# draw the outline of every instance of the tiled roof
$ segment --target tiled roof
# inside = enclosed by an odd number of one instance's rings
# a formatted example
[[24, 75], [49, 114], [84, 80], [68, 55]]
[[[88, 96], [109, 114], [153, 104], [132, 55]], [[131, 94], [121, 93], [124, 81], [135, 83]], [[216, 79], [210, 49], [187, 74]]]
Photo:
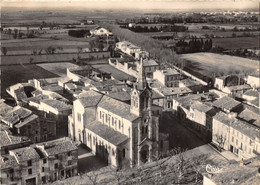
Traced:
[[170, 68], [169, 68], [167, 69], [166, 69], [162, 71], [164, 73], [162, 74], [169, 75], [176, 75], [180, 73], [174, 69]]
[[32, 90], [32, 95], [35, 96], [42, 94], [42, 91], [37, 89], [33, 91]]
[[18, 128], [22, 127], [28, 123], [30, 123], [35, 120], [38, 119], [38, 116], [34, 114], [31, 115], [23, 120], [14, 126], [17, 128]]
[[25, 136], [15, 136], [11, 135], [8, 131], [4, 130], [5, 131], [0, 131], [0, 148], [3, 147], [14, 145], [21, 143], [30, 142], [29, 138]]
[[13, 108], [14, 109], [10, 111], [3, 117], [2, 121], [6, 123], [9, 124], [7, 123], [13, 124], [17, 123], [21, 119], [23, 119], [27, 117], [33, 113], [29, 110], [25, 108], [18, 106], [17, 106]]
[[78, 149], [76, 145], [68, 138], [62, 138], [58, 139], [46, 142], [36, 144], [36, 148], [38, 146], [43, 146], [45, 152], [44, 153], [46, 152], [47, 156], [50, 156], [58, 154], [67, 152], [76, 150]]
[[253, 124], [259, 127], [260, 127], [260, 111], [257, 113], [256, 113], [251, 110], [246, 108], [247, 109], [244, 109], [239, 115], [238, 113], [238, 117], [248, 122], [249, 123]]
[[190, 94], [186, 96], [177, 97], [173, 97], [174, 100], [180, 103], [180, 105], [187, 109], [189, 109], [191, 104], [192, 100], [200, 100], [201, 98], [201, 96], [196, 94]]
[[131, 100], [131, 96], [128, 92], [122, 91], [118, 91], [120, 92], [111, 92], [108, 94], [106, 95], [117, 100], [123, 101], [127, 101]]
[[258, 97], [260, 96], [258, 91], [254, 90], [247, 90], [243, 95], [249, 96]]
[[165, 96], [176, 95], [180, 95], [190, 93], [192, 93], [192, 90], [187, 87], [164, 87], [160, 88], [158, 88], [154, 89], [161, 93]]
[[43, 85], [42, 90], [54, 91], [52, 92], [62, 91], [63, 89], [64, 88], [56, 84], [50, 84], [45, 86], [44, 87]]
[[143, 61], [143, 65], [144, 67], [151, 66], [157, 66], [158, 64], [155, 60], [151, 59], [144, 59]]
[[105, 109], [109, 111], [126, 119], [130, 121], [133, 121], [139, 117], [135, 115], [130, 113], [130, 105], [125, 103], [118, 100], [116, 100], [105, 95], [105, 97], [104, 95], [98, 105], [98, 107], [104, 108]]
[[180, 79], [179, 83], [182, 83], [187, 87], [199, 85], [202, 85], [197, 81], [193, 80], [189, 78], [181, 80]]
[[241, 103], [237, 101], [230, 97], [226, 96], [223, 97], [213, 102], [213, 105], [218, 108], [230, 110], [236, 107], [241, 104]]
[[21, 89], [16, 89], [14, 92], [17, 99], [17, 100], [21, 100], [27, 98], [27, 97], [26, 93], [25, 93], [23, 88], [19, 88]]
[[190, 107], [199, 111], [202, 112], [206, 113], [207, 112], [211, 110], [212, 109], [214, 108], [212, 107], [207, 105], [201, 102], [197, 101], [196, 101], [192, 103]]
[[72, 105], [65, 104], [64, 102], [58, 100], [47, 99], [43, 100], [40, 102], [48, 105], [58, 110], [58, 111], [62, 111], [72, 109]]
[[152, 90], [152, 99], [158, 99], [163, 98], [165, 97], [153, 89]]
[[239, 85], [235, 86], [224, 87], [230, 90], [230, 91], [234, 91], [248, 89], [252, 88], [248, 85], [247, 84], [243, 85]]
[[39, 159], [40, 157], [39, 155], [34, 148], [30, 147], [25, 147], [23, 148], [16, 149], [14, 150], [10, 150], [10, 154], [12, 155], [12, 152], [14, 154], [15, 158], [16, 158], [18, 163], [19, 163], [30, 160], [35, 159]]
[[9, 155], [7, 156], [0, 156], [0, 168], [1, 170], [4, 169], [12, 168], [18, 166], [18, 164], [15, 158], [14, 157], [14, 156]]
[[126, 141], [128, 138], [127, 136], [122, 134], [107, 126], [98, 121], [94, 121], [89, 124], [86, 125], [86, 128], [110, 143], [111, 143], [116, 146]]
[[5, 101], [2, 99], [1, 98], [0, 105], [0, 117], [3, 116], [8, 112], [14, 108], [10, 106], [3, 102]]
[[82, 93], [78, 96], [77, 97], [83, 106], [86, 107], [96, 106], [100, 101], [103, 96], [103, 95], [99, 93], [92, 90]]
[[235, 129], [248, 136], [249, 137], [254, 139], [257, 135], [259, 138], [260, 134], [260, 130], [254, 126], [244, 121], [238, 120], [239, 119], [229, 117], [228, 115], [222, 112], [218, 112], [213, 118], [225, 124], [226, 125], [231, 127]]
[[61, 101], [69, 103], [69, 100], [59, 94], [55, 92], [51, 92], [53, 93], [49, 93], [48, 95], [50, 99], [58, 100]]
[[40, 95], [36, 95], [36, 96], [24, 99], [23, 98], [23, 102], [29, 103], [30, 102], [34, 102], [39, 104], [41, 100], [46, 99], [49, 97], [47, 95], [39, 94]]

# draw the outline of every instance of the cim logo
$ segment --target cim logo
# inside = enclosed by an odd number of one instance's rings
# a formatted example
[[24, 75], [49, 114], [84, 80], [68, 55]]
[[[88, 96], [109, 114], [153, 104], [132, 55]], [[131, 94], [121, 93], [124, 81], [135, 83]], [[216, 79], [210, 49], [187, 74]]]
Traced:
[[206, 171], [209, 173], [214, 173], [212, 174], [220, 173], [222, 170], [222, 168], [217, 166], [213, 166], [209, 164], [207, 164], [206, 167]]

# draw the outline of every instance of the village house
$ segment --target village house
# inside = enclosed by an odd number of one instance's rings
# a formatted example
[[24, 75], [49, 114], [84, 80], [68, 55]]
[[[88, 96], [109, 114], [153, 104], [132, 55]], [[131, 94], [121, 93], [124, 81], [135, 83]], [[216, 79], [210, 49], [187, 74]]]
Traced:
[[33, 96], [32, 95], [31, 93], [34, 89], [35, 90], [30, 83], [18, 83], [16, 84], [11, 86], [6, 89], [6, 92], [13, 97], [17, 104], [20, 104], [22, 100], [23, 99], [29, 97]]
[[199, 82], [195, 80], [188, 78], [184, 79], [183, 79], [179, 81], [179, 87], [186, 87], [192, 90], [193, 93], [199, 93], [197, 92], [201, 93], [203, 90], [203, 85]]
[[248, 85], [246, 84], [242, 85], [232, 86], [225, 87], [224, 89], [221, 90], [224, 92], [228, 94], [229, 95], [240, 97], [241, 97], [242, 94], [248, 90], [252, 88]]
[[152, 114], [158, 111], [152, 111], [152, 91], [145, 80], [144, 71], [140, 69], [140, 75], [131, 93], [131, 101], [130, 105], [128, 104], [108, 96], [93, 92], [89, 92], [84, 98], [84, 95], [73, 103], [73, 114], [69, 116], [69, 134], [72, 139], [83, 143], [92, 150], [92, 152], [104, 158], [107, 163], [111, 165], [119, 168], [126, 165], [129, 166], [138, 166], [145, 162], [152, 161], [153, 157], [158, 155], [159, 130], [158, 123], [158, 117]]
[[106, 29], [101, 27], [97, 27], [95, 28], [90, 30], [91, 35], [96, 36], [111, 35], [113, 35], [113, 33]]
[[136, 62], [136, 66], [138, 66], [135, 68], [139, 69], [139, 65], [140, 65], [143, 65], [143, 66], [145, 73], [146, 77], [151, 78], [153, 78], [153, 72], [157, 70], [159, 70], [160, 66], [159, 65], [155, 60], [146, 58], [146, 59], [141, 58], [141, 59], [139, 60], [143, 60], [142, 63], [142, 64], [141, 63], [141, 61], [140, 62]]
[[39, 142], [40, 140], [40, 125], [39, 120], [37, 115], [33, 114], [32, 113], [31, 111], [25, 108], [18, 106], [16, 106], [11, 110], [6, 113], [1, 119], [1, 122], [7, 125], [12, 129], [14, 133], [22, 135], [27, 136], [31, 139], [32, 142]]
[[260, 86], [260, 78], [259, 73], [257, 74], [252, 74], [248, 75], [246, 81], [247, 79], [247, 84], [248, 84], [253, 88], [259, 88]]
[[183, 96], [192, 93], [192, 92], [189, 88], [185, 87], [177, 87], [173, 88], [167, 87], [162, 87], [158, 88], [154, 88], [152, 89], [160, 95], [164, 97], [163, 102], [163, 110], [171, 110], [172, 108], [173, 98], [176, 97]]
[[140, 60], [142, 57], [144, 59], [149, 58], [149, 52], [141, 50], [142, 51], [139, 51], [135, 52], [135, 59]]
[[0, 180], [1, 184], [42, 184], [59, 180], [60, 180], [77, 175], [77, 166], [78, 158], [77, 147], [73, 144], [69, 138], [62, 138], [55, 140], [51, 141], [32, 145], [16, 149], [10, 150], [8, 155], [2, 156], [0, 158], [0, 169], [1, 175]]
[[249, 90], [247, 91], [244, 93], [243, 93], [241, 98], [246, 101], [244, 101], [244, 102], [250, 105], [260, 109], [260, 91], [258, 90], [259, 91], [253, 90]]
[[153, 78], [156, 79], [165, 86], [168, 87], [178, 87], [179, 85], [180, 75], [179, 71], [178, 73], [175, 69], [166, 69], [164, 70], [156, 70], [153, 74]]
[[31, 140], [28, 137], [24, 136], [14, 136], [10, 130], [8, 129], [6, 130], [1, 130], [0, 133], [0, 138], [1, 138], [0, 142], [0, 146], [1, 156], [6, 155], [8, 154], [9, 150], [10, 150], [23, 147], [28, 146], [31, 144]]
[[209, 168], [209, 164], [205, 173], [201, 174], [203, 175], [203, 185], [209, 185], [230, 184], [260, 184], [259, 171], [260, 162], [259, 157], [254, 157], [256, 158], [253, 158], [248, 161], [246, 161], [227, 163], [225, 165], [221, 165], [224, 167], [217, 166], [213, 164], [211, 168]]
[[256, 156], [260, 154], [259, 141], [260, 136], [260, 132], [258, 128], [244, 121], [238, 120], [236, 117], [236, 113], [231, 113], [227, 114], [222, 112], [218, 112], [213, 118], [213, 119], [212, 142], [219, 147], [224, 149], [225, 150], [230, 151], [236, 155], [241, 159], [248, 159]]
[[228, 96], [225, 96], [213, 102], [213, 106], [219, 109], [224, 112], [228, 113], [233, 112], [239, 112], [241, 110], [242, 106], [241, 102], [237, 101], [234, 99]]
[[140, 51], [143, 50], [139, 47], [127, 41], [124, 41], [116, 43], [116, 49], [118, 49], [122, 51], [122, 52], [135, 57], [135, 53]]

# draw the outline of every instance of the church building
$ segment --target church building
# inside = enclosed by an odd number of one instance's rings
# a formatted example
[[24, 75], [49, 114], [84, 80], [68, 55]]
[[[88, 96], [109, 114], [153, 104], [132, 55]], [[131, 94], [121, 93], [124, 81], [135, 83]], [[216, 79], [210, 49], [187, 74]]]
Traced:
[[138, 166], [144, 163], [149, 162], [157, 158], [158, 154], [159, 132], [159, 112], [152, 104], [152, 91], [146, 80], [141, 59], [141, 64], [139, 68], [139, 75], [137, 81], [132, 90], [131, 95], [131, 101], [130, 105], [95, 91], [89, 91], [81, 94], [73, 103], [73, 109], [72, 113], [69, 117], [69, 135], [73, 140], [84, 144], [92, 150], [92, 152], [102, 157], [110, 165], [120, 168], [123, 166]]

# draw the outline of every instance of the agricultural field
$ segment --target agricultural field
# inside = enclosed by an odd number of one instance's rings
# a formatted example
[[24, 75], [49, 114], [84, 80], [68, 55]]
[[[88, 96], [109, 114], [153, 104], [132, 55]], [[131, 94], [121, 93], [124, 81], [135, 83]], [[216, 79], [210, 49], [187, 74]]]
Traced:
[[213, 41], [213, 46], [217, 46], [222, 47], [226, 49], [237, 49], [242, 48], [244, 49], [259, 48], [259, 37], [239, 37], [237, 38], [220, 38], [212, 39]]
[[36, 50], [45, 49], [49, 47], [50, 46], [54, 47], [71, 48], [78, 48], [76, 47], [88, 48], [89, 46], [88, 42], [71, 41], [44, 39], [36, 39], [32, 40], [28, 39], [21, 39], [16, 42], [15, 41], [17, 40], [10, 40], [12, 41], [4, 40], [2, 41], [1, 46], [2, 47], [6, 47], [8, 51], [27, 50]]
[[2, 54], [1, 58], [1, 62], [0, 65], [7, 65], [24, 64], [28, 64], [50, 62], [69, 62], [75, 59], [81, 58], [82, 59], [91, 59], [91, 60], [95, 59], [99, 59], [108, 58], [110, 54], [109, 52], [93, 52], [89, 53], [70, 53], [56, 54], [52, 54], [32, 55], [23, 55], [3, 56]]
[[9, 96], [5, 90], [8, 87], [17, 83], [23, 82], [27, 82], [30, 79], [37, 78], [35, 79], [46, 78], [58, 77], [59, 76], [46, 70], [34, 64], [26, 65], [24, 65], [20, 64], [22, 65], [4, 66], [0, 66], [1, 74], [1, 96], [2, 98], [9, 97]]
[[79, 66], [72, 63], [66, 62], [62, 62], [64, 63], [51, 63], [37, 64], [37, 66], [43, 68], [43, 69], [59, 76], [62, 76], [63, 77], [67, 75], [67, 68], [71, 67], [75, 67]]
[[182, 53], [181, 58], [186, 61], [185, 68], [186, 70], [199, 78], [211, 77], [215, 73], [216, 77], [217, 76], [234, 72], [248, 72], [255, 71], [260, 68], [259, 67], [259, 61], [233, 56], [216, 54], [212, 53], [194, 53], [192, 54], [183, 54]]

